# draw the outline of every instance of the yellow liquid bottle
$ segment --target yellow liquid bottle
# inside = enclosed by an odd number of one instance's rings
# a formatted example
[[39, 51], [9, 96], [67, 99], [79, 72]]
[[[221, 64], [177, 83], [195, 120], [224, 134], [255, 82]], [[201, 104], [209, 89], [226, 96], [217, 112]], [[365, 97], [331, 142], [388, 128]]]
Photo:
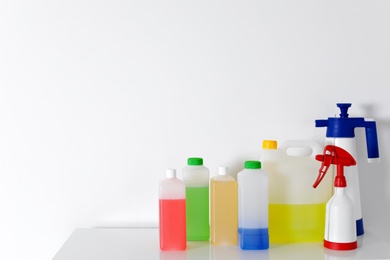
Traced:
[[238, 235], [238, 188], [237, 181], [232, 177], [227, 175], [227, 167], [219, 167], [219, 175], [211, 178], [210, 183], [210, 225], [211, 245], [237, 245]]
[[[322, 147], [313, 141], [303, 140], [291, 140], [285, 141], [278, 149], [276, 140], [263, 140], [262, 161], [263, 168], [269, 176], [269, 228], [270, 244], [277, 244], [295, 243], [306, 242], [321, 242], [324, 238], [326, 210], [326, 204], [332, 195], [332, 179], [331, 174], [323, 179], [324, 183], [320, 190], [312, 187], [318, 173], [321, 163], [314, 159], [314, 155], [322, 153]], [[287, 150], [297, 148], [308, 147], [312, 151], [312, 155], [290, 155]]]

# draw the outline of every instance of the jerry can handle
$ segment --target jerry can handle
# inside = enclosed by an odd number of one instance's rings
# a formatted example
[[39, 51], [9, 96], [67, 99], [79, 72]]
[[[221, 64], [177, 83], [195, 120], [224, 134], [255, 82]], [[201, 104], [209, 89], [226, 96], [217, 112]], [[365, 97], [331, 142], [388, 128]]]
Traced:
[[323, 148], [321, 145], [314, 141], [310, 140], [287, 140], [281, 144], [279, 148], [283, 153], [287, 155], [287, 150], [290, 148], [310, 148], [312, 152], [311, 153], [308, 157], [315, 159], [315, 156], [318, 154], [322, 154], [323, 150]]

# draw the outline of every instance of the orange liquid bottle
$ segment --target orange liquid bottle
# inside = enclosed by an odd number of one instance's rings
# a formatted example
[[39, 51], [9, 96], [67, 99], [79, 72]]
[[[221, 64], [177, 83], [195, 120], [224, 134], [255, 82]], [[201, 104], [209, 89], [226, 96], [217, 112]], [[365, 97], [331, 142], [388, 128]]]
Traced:
[[238, 188], [237, 181], [232, 177], [227, 174], [227, 167], [220, 167], [218, 176], [211, 178], [210, 183], [210, 225], [211, 245], [237, 245], [238, 235]]

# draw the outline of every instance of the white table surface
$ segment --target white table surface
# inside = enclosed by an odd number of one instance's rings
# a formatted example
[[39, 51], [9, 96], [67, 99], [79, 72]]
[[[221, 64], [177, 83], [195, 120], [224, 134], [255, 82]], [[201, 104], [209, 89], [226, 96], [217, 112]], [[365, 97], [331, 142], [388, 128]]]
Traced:
[[116, 260], [149, 259], [180, 260], [219, 259], [223, 260], [236, 259], [286, 259], [290, 260], [295, 259], [364, 259], [390, 259], [390, 244], [383, 241], [368, 231], [362, 236], [358, 238], [358, 249], [350, 251], [334, 251], [323, 248], [322, 243], [302, 243], [298, 244], [270, 245], [269, 250], [255, 251], [240, 250], [239, 246], [212, 246], [207, 242], [187, 242], [187, 250], [180, 252], [162, 252], [159, 248], [158, 228], [93, 228], [85, 229], [81, 228], [75, 230], [60, 249], [52, 260]]

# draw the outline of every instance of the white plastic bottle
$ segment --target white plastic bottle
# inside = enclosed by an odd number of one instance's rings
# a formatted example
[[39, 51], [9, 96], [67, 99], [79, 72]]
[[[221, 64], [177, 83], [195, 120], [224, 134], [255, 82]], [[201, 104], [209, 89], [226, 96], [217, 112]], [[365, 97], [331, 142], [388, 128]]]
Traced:
[[186, 213], [187, 241], [209, 241], [210, 236], [209, 213], [209, 169], [203, 165], [203, 158], [194, 157], [187, 160], [188, 165], [183, 170], [183, 180], [186, 186]]
[[176, 169], [166, 169], [166, 178], [160, 181], [159, 186], [159, 222], [160, 244], [160, 249], [164, 251], [179, 250], [186, 250], [186, 198], [184, 182], [176, 178]]
[[[323, 119], [315, 120], [315, 127], [327, 127], [326, 136], [326, 145], [334, 145], [344, 149], [350, 153], [355, 158], [357, 158], [357, 153], [355, 137], [355, 128], [365, 128], [368, 162], [380, 162], [376, 123], [373, 119], [371, 119], [360, 117], [349, 117], [348, 110], [352, 103], [336, 103], [340, 110], [340, 117], [330, 117], [327, 119]], [[354, 216], [355, 214], [357, 236], [364, 235], [364, 230], [363, 219], [361, 206], [359, 176], [359, 163], [354, 167], [349, 167], [345, 169], [345, 176], [348, 182], [348, 186], [346, 188], [346, 193], [353, 202]]]
[[241, 249], [248, 250], [260, 250], [269, 248], [268, 221], [268, 176], [261, 168], [261, 161], [245, 161], [245, 169], [238, 173], [237, 177], [238, 185], [238, 203], [239, 207], [238, 212], [238, 238]]
[[336, 165], [336, 176], [334, 181], [335, 193], [326, 205], [326, 218], [324, 242], [324, 247], [335, 250], [352, 250], [357, 248], [357, 239], [356, 226], [353, 208], [353, 202], [346, 193], [347, 182], [344, 173], [344, 166], [352, 166], [356, 165], [356, 161], [350, 153], [339, 147], [332, 145], [325, 146], [322, 156], [317, 154], [316, 159], [322, 162], [318, 177], [313, 186], [315, 189], [321, 183], [331, 164]]

